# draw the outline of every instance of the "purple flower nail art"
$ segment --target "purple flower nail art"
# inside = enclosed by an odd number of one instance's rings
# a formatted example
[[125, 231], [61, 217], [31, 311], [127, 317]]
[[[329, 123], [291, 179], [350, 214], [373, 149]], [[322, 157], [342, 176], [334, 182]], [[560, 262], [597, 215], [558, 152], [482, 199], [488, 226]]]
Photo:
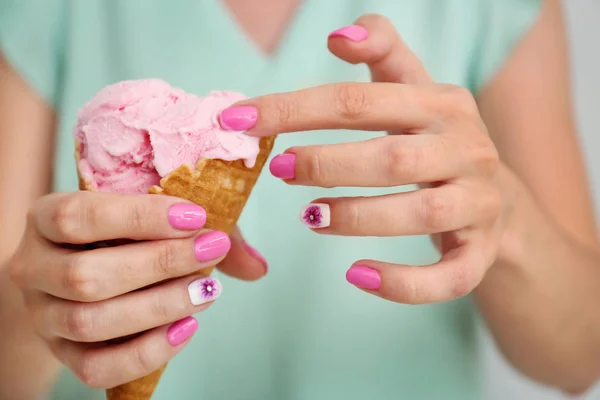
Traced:
[[201, 283], [201, 292], [203, 296], [207, 299], [211, 299], [211, 298], [216, 296], [219, 289], [217, 284], [215, 280], [213, 279], [206, 279], [205, 281]]
[[330, 226], [330, 209], [328, 204], [314, 203], [303, 208], [300, 215], [301, 220], [303, 223], [311, 228], [322, 228]]
[[189, 284], [188, 289], [189, 296], [191, 301], [193, 305], [199, 305], [213, 300], [220, 296], [221, 292], [221, 283], [215, 278], [209, 277], [196, 280]]

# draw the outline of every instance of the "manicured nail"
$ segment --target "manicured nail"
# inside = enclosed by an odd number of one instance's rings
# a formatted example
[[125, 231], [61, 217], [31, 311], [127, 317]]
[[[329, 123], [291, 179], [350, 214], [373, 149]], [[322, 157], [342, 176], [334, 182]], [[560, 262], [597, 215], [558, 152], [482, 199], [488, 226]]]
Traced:
[[278, 155], [272, 159], [269, 165], [269, 169], [273, 176], [282, 179], [295, 179], [295, 165], [296, 155], [287, 153]]
[[223, 129], [231, 131], [243, 131], [251, 129], [256, 125], [258, 113], [256, 107], [250, 106], [235, 106], [226, 109], [221, 112], [219, 119], [220, 124]]
[[338, 29], [330, 33], [329, 38], [340, 37], [348, 39], [354, 42], [359, 42], [365, 40], [368, 36], [368, 31], [364, 27], [356, 25], [350, 25]]
[[180, 204], [176, 204], [170, 207], [168, 211], [168, 219], [171, 226], [176, 229], [185, 230], [195, 230], [200, 229], [205, 225], [207, 216], [205, 209], [200, 206], [193, 204], [186, 204], [182, 203]]
[[346, 273], [346, 278], [348, 282], [358, 287], [371, 290], [375, 290], [380, 287], [381, 279], [377, 270], [368, 267], [362, 266], [352, 266]]
[[167, 335], [168, 342], [173, 346], [177, 346], [185, 341], [195, 333], [198, 327], [198, 323], [196, 319], [190, 316], [180, 320], [174, 323], [168, 328]]
[[328, 204], [314, 203], [303, 208], [300, 214], [301, 221], [306, 225], [312, 228], [324, 228], [330, 226], [330, 208]]
[[214, 300], [220, 296], [222, 289], [221, 283], [216, 278], [208, 277], [204, 277], [206, 278], [199, 279], [192, 282], [188, 285], [188, 291], [191, 302], [194, 305], [200, 305]]
[[258, 251], [258, 250], [246, 242], [243, 243], [244, 247], [247, 252], [254, 258], [260, 262], [264, 265], [266, 271], [268, 271], [268, 264], [266, 260]]
[[226, 255], [230, 249], [231, 245], [230, 238], [224, 232], [218, 231], [212, 231], [198, 237], [195, 241], [195, 256], [197, 260], [201, 262], [213, 260], [214, 259]]

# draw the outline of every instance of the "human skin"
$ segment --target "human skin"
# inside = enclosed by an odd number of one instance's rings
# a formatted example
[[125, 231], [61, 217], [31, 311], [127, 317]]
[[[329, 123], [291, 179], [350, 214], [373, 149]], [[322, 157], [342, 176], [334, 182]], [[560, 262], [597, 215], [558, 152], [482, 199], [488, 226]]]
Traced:
[[234, 119], [249, 135], [260, 136], [325, 129], [388, 130], [388, 136], [362, 142], [319, 146], [293, 147], [274, 158], [270, 171], [290, 185], [380, 187], [420, 184], [421, 190], [376, 197], [315, 199], [303, 221], [318, 234], [361, 236], [394, 236], [430, 234], [441, 252], [441, 261], [425, 268], [358, 259], [347, 272], [349, 282], [374, 295], [399, 303], [420, 304], [452, 300], [472, 293], [505, 356], [524, 373], [537, 380], [576, 394], [585, 391], [600, 375], [600, 318], [596, 310], [600, 295], [600, 259], [594, 217], [569, 104], [567, 56], [559, 2], [550, 0], [543, 8], [541, 18], [516, 51], [504, 69], [476, 99], [466, 89], [434, 82], [418, 59], [402, 41], [388, 21], [379, 16], [365, 16], [329, 36], [329, 49], [344, 61], [369, 64], [375, 83], [342, 83], [265, 96], [240, 102], [223, 112], [221, 119]]
[[[336, 56], [353, 63], [368, 63], [377, 84], [317, 87], [301, 92], [268, 96], [247, 102], [257, 108], [258, 126], [272, 132], [335, 127], [403, 131], [409, 120], [422, 117], [421, 133], [384, 137], [369, 143], [403, 143], [386, 172], [387, 183], [370, 176], [358, 176], [352, 184], [347, 171], [320, 164], [316, 171], [310, 160], [364, 158], [365, 148], [359, 152], [350, 145], [324, 146], [289, 149], [295, 155], [293, 184], [329, 186], [344, 184], [379, 186], [404, 183], [427, 184], [434, 177], [443, 178], [441, 183], [410, 195], [391, 198], [406, 205], [389, 218], [405, 222], [383, 233], [390, 235], [430, 233], [441, 247], [444, 263], [418, 272], [409, 266], [394, 266], [368, 259], [355, 263], [376, 271], [380, 283], [367, 291], [390, 300], [412, 304], [446, 300], [472, 292], [502, 351], [515, 366], [532, 378], [569, 392], [583, 392], [598, 377], [600, 360], [594, 356], [600, 340], [600, 322], [595, 306], [600, 299], [599, 258], [593, 213], [569, 102], [567, 56], [559, 2], [548, 1], [537, 24], [526, 36], [497, 76], [474, 99], [463, 89], [436, 85], [384, 18], [367, 15], [355, 23], [368, 31], [367, 39], [356, 42], [337, 35], [329, 39], [329, 48]], [[38, 215], [41, 205], [57, 197], [40, 198], [50, 191], [51, 147], [54, 123], [52, 111], [3, 63], [0, 84], [0, 182], [1, 192], [0, 262], [8, 267], [2, 271], [0, 318], [0, 349], [3, 355], [0, 368], [0, 388], [27, 399], [45, 391], [52, 383], [59, 364], [34, 332], [19, 289], [5, 277], [9, 267], [15, 280], [23, 288], [25, 265], [36, 265], [52, 255], [48, 248], [29, 254], [26, 264], [23, 252], [15, 252], [25, 227], [27, 210], [34, 206], [30, 216]], [[104, 387], [118, 383], [108, 372], [114, 365], [96, 362], [90, 351], [70, 352], [72, 369], [91, 386]], [[240, 237], [233, 234], [231, 251], [221, 265], [228, 274], [254, 280], [265, 274], [264, 265], [245, 251]], [[366, 234], [352, 226], [340, 226], [338, 216], [358, 207], [343, 207], [345, 199], [318, 199], [331, 205], [331, 226], [314, 231], [332, 234]], [[326, 94], [338, 102], [318, 119], [306, 98], [318, 100]], [[373, 103], [373, 95], [384, 95], [392, 103], [415, 111], [391, 113], [385, 104]], [[463, 212], [471, 195], [490, 200], [470, 216]], [[273, 48], [278, 30], [273, 28], [272, 33], [255, 35], [265, 52]], [[422, 151], [418, 168], [402, 168], [409, 151]], [[67, 195], [84, 208], [98, 195]], [[24, 157], [34, 160], [27, 174], [14, 175]], [[439, 157], [450, 162], [444, 169], [429, 159]], [[166, 218], [168, 203], [151, 217]], [[119, 359], [124, 348], [106, 350]], [[429, 202], [420, 204], [417, 197], [429, 193]], [[30, 226], [27, 231], [37, 238], [44, 236]], [[264, 28], [247, 26], [250, 36]], [[170, 349], [159, 354], [166, 359], [176, 352]], [[140, 207], [148, 207], [141, 199], [133, 201]], [[63, 360], [68, 352], [53, 351]], [[433, 125], [439, 128], [435, 133], [425, 132]], [[446, 145], [459, 157], [449, 157]], [[165, 223], [161, 238], [171, 229]], [[117, 197], [106, 202], [119, 206]], [[60, 212], [68, 202], [51, 210]], [[360, 224], [364, 231], [376, 227]], [[142, 362], [136, 372], [146, 372]], [[129, 351], [144, 349], [133, 344]], [[432, 148], [437, 157], [427, 157]], [[386, 167], [374, 162], [373, 169]]]

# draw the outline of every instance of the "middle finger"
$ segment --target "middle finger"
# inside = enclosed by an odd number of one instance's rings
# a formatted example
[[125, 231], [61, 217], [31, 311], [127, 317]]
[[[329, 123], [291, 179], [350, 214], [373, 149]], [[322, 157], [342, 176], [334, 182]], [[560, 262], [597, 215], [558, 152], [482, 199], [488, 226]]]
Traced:
[[405, 136], [386, 136], [360, 142], [318, 146], [295, 147], [273, 158], [270, 164], [270, 170], [273, 175], [291, 184], [325, 187], [347, 186], [358, 187], [385, 187], [436, 182], [459, 177], [467, 168], [467, 157], [461, 157], [462, 148], [456, 142], [439, 135], [409, 135]]

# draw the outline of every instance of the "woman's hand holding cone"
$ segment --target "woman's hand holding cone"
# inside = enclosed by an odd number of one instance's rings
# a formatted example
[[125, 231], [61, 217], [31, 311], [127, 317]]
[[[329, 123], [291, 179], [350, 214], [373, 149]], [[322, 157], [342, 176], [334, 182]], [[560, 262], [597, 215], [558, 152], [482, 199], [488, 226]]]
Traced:
[[[264, 261], [251, 254], [238, 231], [228, 235], [223, 232], [203, 230], [206, 214], [203, 208], [175, 197], [147, 195], [120, 195], [92, 192], [49, 194], [39, 200], [28, 216], [27, 228], [19, 250], [9, 264], [13, 280], [23, 289], [24, 299], [37, 332], [47, 343], [57, 358], [69, 368], [89, 387], [110, 388], [146, 375], [158, 369], [183, 348], [197, 328], [197, 322], [190, 315], [207, 309], [222, 291], [218, 279], [203, 275], [201, 269], [220, 264], [227, 273], [238, 278], [252, 280], [260, 278], [266, 271]], [[96, 248], [96, 242], [113, 242], [114, 246]], [[110, 343], [110, 340], [135, 335], [132, 339]]]

